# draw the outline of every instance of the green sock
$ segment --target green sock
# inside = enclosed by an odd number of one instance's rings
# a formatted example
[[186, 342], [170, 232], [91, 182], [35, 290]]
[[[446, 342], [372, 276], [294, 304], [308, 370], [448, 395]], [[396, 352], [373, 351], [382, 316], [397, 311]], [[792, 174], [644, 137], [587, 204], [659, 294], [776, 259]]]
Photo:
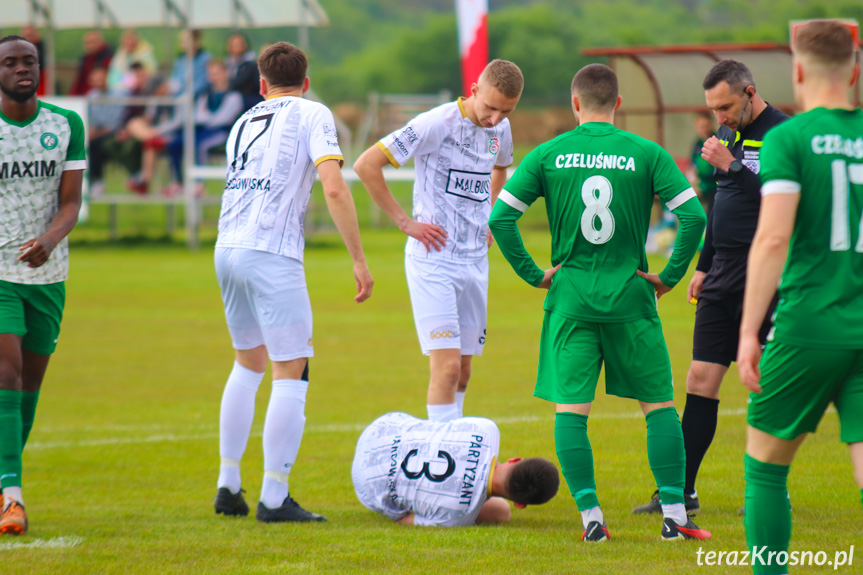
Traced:
[[745, 476], [746, 480], [745, 503], [745, 523], [748, 547], [752, 553], [751, 564], [755, 573], [766, 575], [787, 573], [788, 569], [787, 565], [778, 565], [776, 559], [769, 560], [769, 552], [787, 552], [790, 540], [792, 523], [790, 505], [787, 492], [787, 478], [790, 466], [772, 464], [759, 461], [746, 454], [745, 459]]
[[35, 414], [40, 392], [38, 389], [36, 392], [22, 392], [21, 408], [23, 432], [22, 433], [22, 453], [26, 444], [35, 419]]
[[0, 488], [21, 487], [22, 457], [22, 428], [21, 409], [22, 391], [0, 390]]
[[647, 433], [647, 451], [649, 463], [659, 491], [661, 504], [684, 503], [683, 493], [685, 480], [685, 454], [682, 429], [678, 414], [674, 407], [655, 409], [646, 415]]
[[580, 511], [599, 506], [599, 502], [596, 494], [592, 450], [587, 433], [587, 416], [573, 413], [557, 412], [555, 423], [555, 440], [556, 450], [563, 474]]

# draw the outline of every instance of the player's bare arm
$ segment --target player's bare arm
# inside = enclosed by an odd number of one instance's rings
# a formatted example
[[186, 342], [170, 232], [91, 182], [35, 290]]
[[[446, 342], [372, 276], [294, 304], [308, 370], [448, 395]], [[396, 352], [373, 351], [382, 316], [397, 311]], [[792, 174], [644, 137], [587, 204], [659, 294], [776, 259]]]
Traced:
[[83, 170], [70, 170], [64, 172], [61, 178], [60, 189], [60, 205], [58, 211], [52, 220], [49, 230], [42, 236], [28, 240], [18, 250], [24, 252], [18, 257], [18, 261], [27, 262], [28, 267], [36, 268], [46, 263], [57, 244], [71, 232], [77, 222], [82, 200], [82, 192]]
[[[491, 181], [491, 206], [492, 208], [508, 178], [508, 172], [507, 168], [500, 168], [496, 167], [492, 170]], [[487, 231], [487, 244], [490, 248], [494, 241], [494, 239], [490, 229]]]
[[759, 331], [784, 269], [800, 197], [798, 193], [769, 194], [762, 198], [758, 226], [749, 257], [737, 362], [742, 382], [747, 388], [756, 393], [761, 393], [759, 365], [762, 353], [759, 337]]
[[704, 143], [701, 154], [702, 158], [716, 168], [723, 171], [727, 172], [731, 162], [735, 159], [728, 149], [716, 136], [713, 136]]
[[346, 246], [354, 264], [353, 269], [355, 279], [357, 286], [357, 294], [354, 299], [358, 303], [365, 301], [371, 296], [374, 281], [368, 269], [363, 250], [355, 205], [350, 190], [342, 177], [338, 160], [331, 159], [321, 162], [317, 168], [323, 187], [325, 199], [331, 216]]
[[402, 232], [422, 242], [429, 252], [433, 246], [439, 252], [446, 244], [446, 230], [436, 225], [417, 222], [410, 218], [395, 199], [388, 187], [383, 174], [383, 167], [389, 164], [389, 160], [377, 146], [372, 146], [359, 157], [353, 167], [375, 203], [386, 213]]

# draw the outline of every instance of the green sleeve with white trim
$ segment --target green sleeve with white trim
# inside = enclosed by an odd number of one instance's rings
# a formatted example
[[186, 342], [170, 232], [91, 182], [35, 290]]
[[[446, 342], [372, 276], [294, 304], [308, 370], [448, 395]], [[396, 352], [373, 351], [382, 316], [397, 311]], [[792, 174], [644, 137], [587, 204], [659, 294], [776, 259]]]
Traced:
[[77, 161], [86, 159], [85, 148], [84, 125], [79, 115], [75, 111], [67, 110], [65, 115], [70, 125], [70, 140], [65, 160], [67, 161]]
[[706, 225], [706, 217], [703, 209], [697, 198], [693, 197], [672, 210], [679, 222], [679, 228], [671, 257], [665, 267], [658, 275], [663, 284], [671, 288], [677, 285], [686, 274], [690, 263], [696, 252]]

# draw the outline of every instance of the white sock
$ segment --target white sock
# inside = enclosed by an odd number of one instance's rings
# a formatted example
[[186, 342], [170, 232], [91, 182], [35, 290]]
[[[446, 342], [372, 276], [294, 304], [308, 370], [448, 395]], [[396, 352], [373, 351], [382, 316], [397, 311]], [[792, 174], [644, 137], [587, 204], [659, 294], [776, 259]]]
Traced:
[[463, 417], [465, 396], [466, 392], [464, 391], [456, 391], [456, 403], [458, 407], [458, 416], [459, 418]]
[[452, 404], [430, 405], [432, 404], [427, 405], [428, 419], [433, 421], [446, 422], [459, 418], [459, 409], [457, 403], [452, 403]]
[[241, 487], [239, 464], [246, 448], [254, 416], [256, 394], [264, 375], [250, 370], [235, 362], [226, 384], [223, 394], [220, 415], [220, 454], [222, 461], [217, 487], [229, 487], [233, 493], [237, 493]]
[[24, 502], [22, 496], [22, 491], [20, 485], [15, 487], [9, 487], [3, 488], [3, 497], [4, 495], [3, 510], [4, 510], [11, 504], [13, 500], [24, 506]]
[[581, 511], [583, 526], [587, 529], [588, 524], [594, 521], [598, 521], [600, 524], [604, 524], [604, 518], [600, 506], [596, 506], [589, 509]]
[[676, 503], [674, 504], [661, 504], [664, 519], [665, 518], [671, 517], [678, 525], [683, 526], [688, 523], [688, 517], [686, 513], [684, 503]]
[[265, 472], [261, 495], [261, 502], [271, 509], [281, 506], [288, 494], [288, 475], [295, 462], [303, 435], [305, 420], [304, 410], [308, 385], [308, 381], [283, 379], [274, 381], [264, 426], [263, 438], [264, 468]]

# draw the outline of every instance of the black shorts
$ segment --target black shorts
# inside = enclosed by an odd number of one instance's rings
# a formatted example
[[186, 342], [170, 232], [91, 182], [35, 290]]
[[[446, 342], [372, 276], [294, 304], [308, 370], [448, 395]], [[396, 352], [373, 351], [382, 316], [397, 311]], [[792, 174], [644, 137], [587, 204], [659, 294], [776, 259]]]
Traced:
[[[698, 298], [693, 339], [693, 360], [723, 365], [727, 367], [736, 360], [742, 314], [747, 260], [747, 255], [728, 256], [717, 254], [703, 284], [703, 289]], [[763, 344], [772, 326], [772, 319], [777, 299], [775, 295], [761, 328], [759, 336]]]

